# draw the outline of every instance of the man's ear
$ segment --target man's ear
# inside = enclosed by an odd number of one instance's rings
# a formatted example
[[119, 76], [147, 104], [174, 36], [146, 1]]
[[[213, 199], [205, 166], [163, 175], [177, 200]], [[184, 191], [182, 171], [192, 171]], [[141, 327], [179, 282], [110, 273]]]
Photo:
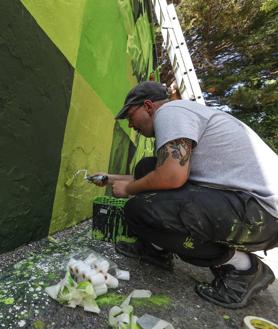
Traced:
[[146, 109], [146, 110], [150, 116], [152, 116], [154, 112], [155, 107], [153, 102], [150, 100], [148, 99], [144, 101], [144, 105]]

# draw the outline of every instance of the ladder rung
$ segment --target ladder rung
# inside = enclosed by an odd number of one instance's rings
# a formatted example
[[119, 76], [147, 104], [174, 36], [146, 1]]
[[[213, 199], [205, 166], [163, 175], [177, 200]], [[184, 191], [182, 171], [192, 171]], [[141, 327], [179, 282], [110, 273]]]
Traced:
[[184, 80], [182, 80], [180, 85], [179, 86], [180, 93], [183, 93], [186, 88], [184, 82]]

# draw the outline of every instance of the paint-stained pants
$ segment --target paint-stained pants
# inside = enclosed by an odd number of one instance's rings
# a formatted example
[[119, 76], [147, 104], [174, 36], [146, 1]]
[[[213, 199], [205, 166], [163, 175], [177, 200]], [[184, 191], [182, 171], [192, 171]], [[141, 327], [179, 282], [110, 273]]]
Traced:
[[[141, 193], [130, 199], [125, 206], [125, 215], [129, 228], [140, 240], [153, 243], [167, 250], [178, 254], [184, 261], [200, 266], [213, 266], [222, 264], [232, 257], [235, 249], [246, 251], [268, 250], [278, 245], [278, 221], [259, 205], [255, 199], [246, 193], [208, 188], [188, 181], [183, 187], [172, 190], [154, 191]], [[156, 158], [144, 158], [138, 164], [135, 170], [135, 179], [139, 179], [155, 168]]]

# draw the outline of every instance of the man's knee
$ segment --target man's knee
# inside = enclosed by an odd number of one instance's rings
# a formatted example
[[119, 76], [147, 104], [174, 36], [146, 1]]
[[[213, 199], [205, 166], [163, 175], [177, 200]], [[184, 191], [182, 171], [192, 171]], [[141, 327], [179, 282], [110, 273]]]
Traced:
[[154, 208], [151, 203], [148, 202], [148, 198], [146, 198], [144, 194], [139, 196], [133, 197], [132, 199], [128, 200], [124, 208], [124, 213], [127, 223], [131, 225], [155, 227], [159, 228], [161, 226], [161, 222], [160, 217], [154, 209]]

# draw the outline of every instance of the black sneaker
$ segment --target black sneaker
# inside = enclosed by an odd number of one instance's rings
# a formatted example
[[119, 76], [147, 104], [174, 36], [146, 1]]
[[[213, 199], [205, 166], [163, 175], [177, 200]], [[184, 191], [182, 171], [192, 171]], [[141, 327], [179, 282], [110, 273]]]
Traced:
[[130, 243], [120, 242], [115, 245], [115, 250], [119, 253], [132, 258], [137, 258], [142, 261], [155, 265], [166, 270], [173, 271], [173, 254], [169, 252], [162, 250], [158, 250], [151, 245], [140, 241], [136, 241], [135, 243]]
[[215, 277], [211, 284], [205, 283], [200, 283], [196, 285], [196, 292], [205, 299], [217, 305], [228, 308], [234, 309], [246, 306], [251, 298], [262, 290], [266, 289], [270, 284], [274, 282], [275, 278], [274, 274], [271, 269], [254, 254], [249, 254], [251, 262], [251, 269], [244, 271], [238, 271], [231, 265], [223, 265], [219, 267], [210, 268]]

